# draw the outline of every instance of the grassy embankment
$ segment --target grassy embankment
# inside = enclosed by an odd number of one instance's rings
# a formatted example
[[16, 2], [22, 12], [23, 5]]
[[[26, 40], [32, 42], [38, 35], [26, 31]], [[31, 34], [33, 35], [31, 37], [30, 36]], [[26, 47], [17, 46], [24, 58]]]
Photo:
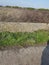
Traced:
[[37, 44], [42, 44], [46, 42], [49, 38], [48, 34], [49, 36], [49, 31], [39, 30], [31, 33], [24, 32], [26, 33], [18, 32], [14, 33], [10, 32], [0, 32], [0, 46], [16, 46], [14, 45], [19, 46], [27, 46], [32, 45], [30, 46]]

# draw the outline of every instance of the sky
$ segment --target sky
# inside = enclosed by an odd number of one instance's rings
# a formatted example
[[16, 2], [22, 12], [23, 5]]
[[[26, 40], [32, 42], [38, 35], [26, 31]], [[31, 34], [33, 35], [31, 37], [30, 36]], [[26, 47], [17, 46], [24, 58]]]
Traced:
[[48, 8], [49, 10], [49, 0], [0, 0], [0, 5], [7, 6], [5, 5], [15, 6], [26, 7], [39, 8]]

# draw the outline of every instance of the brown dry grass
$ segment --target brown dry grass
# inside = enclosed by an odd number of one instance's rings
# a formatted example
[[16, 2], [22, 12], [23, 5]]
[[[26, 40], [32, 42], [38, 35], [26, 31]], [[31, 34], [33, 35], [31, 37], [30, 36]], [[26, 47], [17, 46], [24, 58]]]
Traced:
[[32, 10], [21, 8], [10, 8], [4, 7], [0, 7], [0, 21], [15, 22], [39, 22], [43, 23], [41, 22], [46, 23], [44, 22], [49, 23], [49, 10], [44, 10], [46, 11], [42, 10], [38, 10], [34, 9], [36, 10]]

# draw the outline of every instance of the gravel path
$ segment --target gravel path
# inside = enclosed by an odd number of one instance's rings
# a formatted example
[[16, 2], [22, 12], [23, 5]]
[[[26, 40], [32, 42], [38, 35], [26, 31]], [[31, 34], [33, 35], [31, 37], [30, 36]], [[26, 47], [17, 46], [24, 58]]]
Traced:
[[42, 52], [45, 47], [41, 46], [39, 47], [31, 47], [18, 49], [8, 50], [0, 51], [0, 65], [41, 65], [41, 60]]

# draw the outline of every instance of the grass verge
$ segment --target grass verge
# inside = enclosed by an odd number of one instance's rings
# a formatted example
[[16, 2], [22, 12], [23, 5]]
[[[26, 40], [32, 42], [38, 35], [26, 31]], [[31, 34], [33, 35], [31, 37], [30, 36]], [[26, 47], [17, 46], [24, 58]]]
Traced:
[[18, 32], [14, 33], [10, 32], [0, 32], [0, 46], [16, 46], [14, 45], [19, 46], [28, 46], [32, 45], [30, 46], [37, 44], [42, 44], [46, 42], [48, 39], [49, 41], [49, 31], [41, 30], [36, 31], [31, 33], [29, 32]]

